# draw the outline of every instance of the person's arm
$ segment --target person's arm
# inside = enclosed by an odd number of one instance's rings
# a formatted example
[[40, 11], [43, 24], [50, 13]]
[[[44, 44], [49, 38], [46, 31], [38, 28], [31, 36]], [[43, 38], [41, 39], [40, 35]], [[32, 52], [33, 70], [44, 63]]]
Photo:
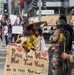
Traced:
[[68, 60], [72, 63], [74, 63], [74, 52], [73, 55], [67, 54], [68, 53], [63, 53], [61, 56], [62, 58]]
[[49, 38], [50, 42], [56, 42], [58, 40], [60, 31], [58, 30], [60, 29], [58, 29], [54, 31], [53, 35], [49, 36], [51, 37]]
[[63, 59], [70, 60], [70, 55], [66, 53], [63, 53], [61, 56]]
[[70, 55], [70, 62], [73, 63], [74, 63], [74, 54], [72, 55]]
[[49, 47], [46, 47], [44, 38], [42, 36], [41, 45], [41, 50], [44, 51], [50, 52], [50, 50], [54, 51], [55, 50], [58, 45], [59, 47], [59, 44], [58, 43], [54, 44], [55, 43], [50, 44]]

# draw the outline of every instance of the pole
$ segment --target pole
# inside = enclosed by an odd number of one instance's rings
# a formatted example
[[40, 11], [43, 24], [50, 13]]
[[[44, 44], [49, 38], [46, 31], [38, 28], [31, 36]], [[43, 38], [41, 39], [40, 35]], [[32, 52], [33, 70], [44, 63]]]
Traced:
[[39, 21], [41, 21], [41, 0], [39, 0]]
[[12, 0], [8, 0], [8, 9], [10, 15], [11, 13], [11, 4]]

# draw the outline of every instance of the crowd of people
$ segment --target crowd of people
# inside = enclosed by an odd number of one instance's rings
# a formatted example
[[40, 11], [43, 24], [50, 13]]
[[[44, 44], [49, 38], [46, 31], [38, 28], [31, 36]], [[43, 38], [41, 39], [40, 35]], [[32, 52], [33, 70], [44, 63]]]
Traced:
[[19, 21], [19, 24], [15, 22], [13, 26], [11, 23], [11, 20], [10, 19], [6, 21], [0, 21], [0, 41], [2, 44], [5, 40], [6, 44], [7, 47], [8, 43], [15, 42], [17, 38], [18, 37], [22, 36], [22, 34], [18, 34], [12, 33], [12, 31], [13, 27], [18, 26], [22, 26], [23, 27], [21, 23]]
[[[23, 41], [27, 39], [31, 42], [31, 37], [33, 34], [36, 38], [37, 39], [33, 42], [31, 44], [31, 49], [35, 50], [39, 50], [48, 52], [49, 53], [51, 51], [53, 51], [52, 62], [51, 60], [52, 65], [52, 69], [51, 67], [53, 75], [70, 75], [70, 71], [72, 74], [73, 75], [74, 75], [73, 69], [74, 67], [71, 65], [74, 65], [74, 51], [72, 49], [72, 40], [73, 40], [72, 36], [73, 32], [73, 27], [72, 29], [71, 25], [67, 24], [67, 20], [65, 16], [66, 15], [61, 15], [56, 22], [56, 24], [57, 28], [54, 32], [50, 37], [49, 39], [51, 46], [50, 44], [49, 48], [47, 48], [45, 42], [44, 38], [42, 34], [42, 30], [40, 26], [42, 24], [47, 23], [44, 21], [40, 21], [36, 18], [35, 17], [31, 19], [29, 19], [29, 24], [26, 25], [24, 29], [23, 27], [23, 34], [20, 36], [20, 33], [19, 35], [17, 34], [13, 34], [12, 31], [12, 27], [15, 26], [21, 26], [19, 25], [23, 26], [19, 23], [19, 24], [14, 23], [16, 24], [12, 25], [11, 26], [11, 21], [9, 20], [8, 22], [4, 22], [4, 24], [1, 20], [0, 25], [0, 34], [1, 42], [3, 42], [3, 38], [1, 37], [5, 37], [6, 45], [9, 43], [14, 42], [14, 43], [18, 43], [19, 42], [15, 42], [17, 41], [17, 37], [21, 37], [19, 38], [21, 39], [21, 43], [19, 41], [20, 47], [21, 45], [21, 44]], [[13, 42], [13, 37], [14, 37], [14, 41]], [[70, 53], [72, 52], [73, 54]], [[72, 73], [71, 71], [72, 69]]]

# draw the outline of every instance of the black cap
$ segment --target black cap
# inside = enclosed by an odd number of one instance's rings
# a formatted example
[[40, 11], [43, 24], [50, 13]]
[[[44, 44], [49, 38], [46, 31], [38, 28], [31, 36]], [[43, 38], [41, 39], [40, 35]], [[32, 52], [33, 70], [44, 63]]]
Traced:
[[64, 15], [62, 15], [58, 18], [61, 19], [62, 19], [66, 21], [67, 22], [66, 16]]

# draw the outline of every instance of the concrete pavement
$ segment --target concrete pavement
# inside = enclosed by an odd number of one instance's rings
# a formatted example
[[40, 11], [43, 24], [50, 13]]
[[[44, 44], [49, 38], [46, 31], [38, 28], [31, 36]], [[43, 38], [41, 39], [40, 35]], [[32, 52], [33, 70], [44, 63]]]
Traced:
[[0, 75], [4, 75], [4, 69], [6, 57], [6, 47], [5, 42], [3, 42], [1, 43], [0, 41]]

